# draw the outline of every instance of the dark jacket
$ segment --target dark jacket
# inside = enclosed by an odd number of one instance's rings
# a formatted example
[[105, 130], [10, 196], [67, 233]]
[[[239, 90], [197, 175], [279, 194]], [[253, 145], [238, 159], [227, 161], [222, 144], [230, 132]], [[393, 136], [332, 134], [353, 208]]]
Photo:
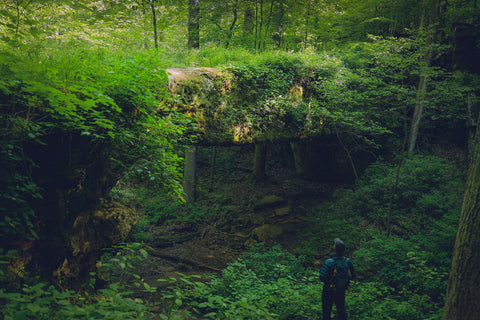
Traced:
[[[325, 261], [320, 271], [320, 280], [324, 282], [324, 288], [329, 288], [335, 266], [335, 261], [340, 259], [344, 259], [344, 257], [335, 254]], [[345, 258], [349, 269], [350, 280], [352, 280], [356, 278], [356, 272], [353, 263], [349, 258]]]

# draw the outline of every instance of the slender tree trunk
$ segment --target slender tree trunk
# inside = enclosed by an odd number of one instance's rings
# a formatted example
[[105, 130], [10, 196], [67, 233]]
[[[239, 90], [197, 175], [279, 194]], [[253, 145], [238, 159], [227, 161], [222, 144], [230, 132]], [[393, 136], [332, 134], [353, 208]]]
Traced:
[[216, 146], [213, 146], [212, 154], [211, 158], [210, 169], [210, 184], [209, 191], [212, 192], [214, 188], [215, 174], [216, 155], [217, 151], [216, 150]]
[[292, 151], [292, 153], [294, 164], [296, 174], [301, 175], [306, 175], [308, 171], [308, 166], [306, 162], [307, 162], [305, 154], [306, 154], [306, 146], [300, 142], [293, 141], [291, 142], [290, 143], [290, 147]]
[[258, 35], [257, 48], [255, 48], [259, 50], [261, 49], [262, 39], [263, 21], [264, 19], [263, 12], [263, 7], [264, 1], [262, 0], [260, 0], [260, 8], [259, 17], [260, 17], [258, 29]]
[[[427, 90], [428, 74], [428, 70], [431, 64], [433, 53], [431, 48], [427, 48], [425, 54], [423, 61], [423, 65], [421, 66], [419, 82], [417, 89], [416, 102], [414, 112], [411, 123], [410, 133], [408, 147], [408, 152], [412, 154], [415, 148], [424, 107]], [[419, 30], [423, 30], [425, 22], [427, 19], [427, 11], [429, 11], [428, 21], [429, 25], [433, 25], [434, 29], [432, 34], [428, 38], [425, 45], [429, 46], [436, 41], [437, 30], [437, 26], [434, 25], [439, 21], [440, 0], [434, 0], [431, 5], [431, 10], [428, 10], [427, 5], [427, 0], [423, 0], [423, 12], [421, 18]]]
[[18, 35], [20, 23], [20, 8], [18, 3], [17, 2], [16, 11], [17, 14], [16, 17], [15, 32], [15, 36]]
[[403, 164], [405, 156], [405, 149], [407, 141], [408, 134], [407, 123], [407, 111], [404, 107], [404, 136], [400, 152], [401, 153], [398, 165], [394, 184], [391, 186], [390, 191], [389, 205], [388, 210], [386, 214], [386, 235], [388, 239], [391, 234], [391, 229], [393, 210], [393, 206], [398, 186], [400, 182], [400, 178], [401, 168]]
[[25, 4], [22, 4], [22, 2], [17, 0], [15, 3], [16, 7], [16, 13], [15, 32], [15, 36], [17, 36], [19, 32], [20, 28], [21, 13], [21, 9], [20, 6], [23, 5], [23, 8], [24, 12], [26, 11], [28, 7], [32, 2], [32, 0], [28, 0]]
[[185, 168], [183, 182], [184, 198], [187, 202], [191, 202], [195, 201], [196, 176], [196, 147], [192, 145], [187, 150], [185, 154]]
[[226, 33], [227, 37], [226, 44], [225, 42], [225, 47], [228, 48], [232, 39], [233, 35], [233, 31], [235, 26], [238, 19], [238, 11], [237, 4], [238, 6], [238, 1], [235, 1], [234, 7], [233, 10], [233, 20], [229, 28]]
[[[146, 0], [143, 0], [141, 4], [142, 4], [141, 10], [142, 12], [143, 17], [147, 17], [147, 2], [150, 2]], [[144, 36], [144, 49], [148, 49], [149, 48], [148, 41], [148, 35]], [[143, 21], [145, 31], [149, 29], [149, 23], [148, 25], [145, 18]]]
[[277, 49], [279, 49], [282, 47], [283, 41], [283, 36], [285, 24], [283, 20], [284, 18], [285, 13], [284, 6], [280, 4], [279, 9], [278, 20], [278, 24], [277, 31], [278, 29], [277, 45]]
[[158, 35], [157, 22], [155, 6], [155, 0], [150, 0], [150, 6], [152, 14], [153, 29], [154, 33], [154, 37], [155, 49], [159, 50], [158, 49]]
[[306, 11], [306, 19], [305, 26], [304, 43], [304, 49], [306, 49], [307, 48], [308, 36], [309, 21], [311, 12], [310, 7], [311, 6], [307, 6]]
[[255, 51], [257, 49], [258, 33], [259, 33], [258, 26], [258, 0], [255, 0], [255, 24], [254, 41], [254, 47]]
[[257, 182], [262, 182], [266, 180], [266, 172], [265, 168], [266, 162], [266, 153], [267, 147], [265, 143], [256, 143], [255, 146], [254, 163], [253, 174]]
[[251, 37], [254, 33], [255, 23], [255, 14], [254, 10], [253, 5], [250, 1], [248, 1], [244, 10], [243, 32], [243, 38], [249, 42], [251, 41]]
[[[427, 76], [424, 74], [420, 76], [418, 87], [415, 106], [414, 113], [412, 117], [411, 124], [409, 139], [408, 152], [413, 154], [418, 136], [418, 133], [420, 125], [423, 112], [426, 94], [427, 88]], [[430, 63], [427, 60], [426, 63]]]
[[272, 0], [271, 2], [270, 9], [268, 17], [267, 23], [264, 34], [263, 41], [263, 49], [265, 49], [266, 45], [266, 40], [268, 36], [268, 31], [270, 28], [271, 19], [273, 14], [273, 9], [275, 0]]
[[467, 120], [466, 127], [468, 128], [467, 149], [468, 153], [468, 157], [470, 160], [473, 154], [475, 143], [475, 135], [477, 127], [477, 124], [474, 117], [472, 108], [473, 106], [472, 95], [474, 94], [470, 93], [467, 98]]
[[200, 9], [199, 0], [189, 0], [189, 4], [188, 9], [189, 9], [188, 30], [188, 49], [198, 49], [200, 46], [200, 28], [199, 23]]
[[478, 319], [480, 315], [480, 291], [478, 287], [480, 280], [480, 184], [480, 130], [477, 130], [475, 142], [475, 147], [474, 154], [471, 160], [467, 183], [457, 235], [454, 250], [446, 295], [443, 320], [457, 320]]

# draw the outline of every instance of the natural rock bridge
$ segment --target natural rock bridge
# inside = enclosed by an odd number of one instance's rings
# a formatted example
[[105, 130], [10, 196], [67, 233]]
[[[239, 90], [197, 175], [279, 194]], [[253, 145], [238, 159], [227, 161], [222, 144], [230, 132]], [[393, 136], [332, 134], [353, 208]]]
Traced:
[[[275, 158], [286, 163], [300, 175], [319, 180], [345, 180], [351, 178], [351, 158], [355, 157], [358, 165], [359, 154], [347, 148], [348, 143], [344, 132], [333, 131], [323, 110], [313, 103], [314, 99], [309, 84], [319, 80], [305, 73], [301, 76], [280, 64], [274, 64], [259, 70], [243, 67], [222, 69], [200, 68], [176, 68], [168, 70], [168, 89], [172, 94], [162, 105], [166, 114], [173, 109], [191, 116], [195, 125], [194, 132], [198, 138], [187, 153], [184, 180], [185, 199], [194, 201], [196, 149], [199, 145], [217, 146], [256, 145], [252, 154], [252, 171], [257, 181], [264, 181], [267, 175], [265, 171], [267, 160]], [[51, 271], [58, 284], [67, 288], [79, 286], [88, 276], [89, 268], [94, 266], [102, 249], [124, 240], [136, 220], [134, 212], [111, 199], [110, 191], [120, 177], [111, 168], [110, 158], [103, 155], [103, 148], [93, 144], [88, 136], [55, 132], [46, 138], [47, 143], [43, 147], [29, 150], [38, 166], [34, 173], [35, 181], [44, 189], [43, 200], [36, 203], [36, 211], [42, 226], [41, 240], [19, 244], [18, 266], [42, 261], [42, 269]], [[282, 216], [285, 211], [279, 210], [275, 216]], [[93, 146], [94, 152], [84, 152]]]
[[[252, 172], [257, 181], [264, 181], [266, 177], [265, 167], [268, 145], [274, 144], [284, 150], [284, 157], [289, 158], [297, 174], [329, 180], [343, 180], [352, 178], [351, 155], [338, 136], [342, 133], [331, 134], [325, 128], [321, 117], [315, 119], [312, 108], [305, 99], [303, 87], [298, 80], [290, 82], [283, 92], [276, 89], [269, 92], [270, 96], [261, 92], [263, 88], [257, 87], [248, 87], [249, 82], [229, 70], [221, 70], [210, 68], [193, 67], [167, 69], [168, 79], [168, 89], [175, 97], [167, 103], [169, 108], [186, 113], [195, 119], [198, 144], [217, 145], [255, 144]], [[194, 200], [196, 146], [192, 145], [186, 155], [186, 168], [184, 176], [184, 195], [187, 200]]]

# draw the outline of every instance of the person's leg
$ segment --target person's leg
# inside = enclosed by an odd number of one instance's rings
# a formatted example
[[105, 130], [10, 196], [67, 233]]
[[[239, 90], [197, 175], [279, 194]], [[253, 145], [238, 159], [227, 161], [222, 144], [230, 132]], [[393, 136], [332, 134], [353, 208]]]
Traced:
[[331, 310], [333, 305], [334, 299], [334, 292], [332, 291], [323, 290], [322, 295], [322, 306], [323, 316], [323, 320], [330, 320], [331, 318]]
[[345, 300], [345, 291], [341, 291], [339, 292], [335, 292], [335, 303], [338, 316], [338, 319], [341, 320], [346, 320]]

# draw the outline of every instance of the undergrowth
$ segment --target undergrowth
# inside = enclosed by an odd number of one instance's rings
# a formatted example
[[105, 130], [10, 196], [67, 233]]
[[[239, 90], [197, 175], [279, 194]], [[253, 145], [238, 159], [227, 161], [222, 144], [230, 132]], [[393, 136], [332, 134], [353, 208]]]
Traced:
[[[307, 223], [291, 253], [278, 245], [270, 247], [261, 243], [253, 246], [237, 260], [231, 263], [219, 274], [197, 276], [178, 274], [174, 277], [146, 281], [137, 269], [149, 260], [148, 246], [140, 243], [123, 244], [106, 251], [86, 287], [97, 290], [86, 290], [81, 294], [70, 291], [61, 292], [47, 283], [25, 286], [18, 292], [0, 291], [0, 304], [5, 319], [81, 319], [316, 319], [320, 319], [322, 284], [319, 280], [315, 260], [325, 259], [333, 237], [340, 235], [348, 245], [346, 253], [354, 262], [359, 276], [347, 293], [347, 306], [348, 318], [361, 320], [406, 319], [441, 319], [451, 254], [458, 221], [464, 173], [446, 160], [437, 157], [419, 155], [405, 159], [401, 164], [399, 179], [395, 180], [399, 163], [377, 162], [368, 168], [355, 189], [338, 189], [332, 199], [309, 213]], [[115, 197], [144, 211], [143, 227], [134, 232], [135, 239], [148, 238], [149, 226], [177, 222], [196, 223], [219, 218], [221, 206], [206, 207], [198, 205], [182, 206], [166, 201], [147, 188], [133, 189], [124, 185], [115, 192]], [[397, 185], [394, 205], [387, 211], [392, 183]], [[391, 214], [391, 234], [386, 233], [386, 214]], [[0, 264], [9, 259], [4, 252]], [[2, 269], [0, 277], [6, 277], [7, 273]]]

